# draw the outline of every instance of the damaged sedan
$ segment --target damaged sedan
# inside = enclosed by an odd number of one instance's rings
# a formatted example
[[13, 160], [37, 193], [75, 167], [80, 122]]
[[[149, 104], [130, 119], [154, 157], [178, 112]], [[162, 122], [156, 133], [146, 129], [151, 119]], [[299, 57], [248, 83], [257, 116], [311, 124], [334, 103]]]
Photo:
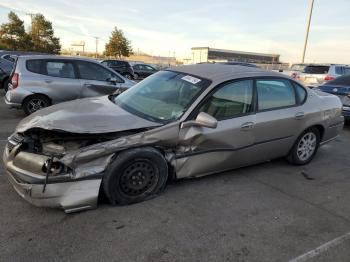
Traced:
[[211, 64], [198, 64], [173, 68], [156, 73], [121, 94], [83, 99], [59, 104], [40, 110], [21, 121], [8, 141], [3, 157], [8, 178], [19, 195], [36, 206], [57, 207], [72, 212], [96, 207], [99, 194], [104, 193], [111, 203], [123, 205], [144, 201], [162, 193], [170, 177], [175, 179], [208, 175], [283, 157], [293, 164], [300, 165], [309, 163], [315, 155], [319, 146], [337, 137], [343, 126], [342, 105], [338, 97], [306, 88], [288, 77], [281, 74], [256, 68], [233, 65]]

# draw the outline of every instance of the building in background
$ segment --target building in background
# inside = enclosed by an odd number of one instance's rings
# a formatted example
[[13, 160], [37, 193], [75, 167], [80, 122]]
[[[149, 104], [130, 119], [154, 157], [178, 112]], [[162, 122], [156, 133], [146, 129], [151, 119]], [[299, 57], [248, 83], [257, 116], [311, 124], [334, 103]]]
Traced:
[[268, 64], [279, 63], [279, 59], [280, 55], [276, 54], [269, 54], [249, 52], [237, 51], [232, 50], [216, 49], [208, 47], [195, 47], [191, 48], [191, 52], [192, 50], [191, 56], [192, 55], [191, 59], [193, 64], [205, 62], [223, 62], [232, 61], [252, 63], [261, 64]]

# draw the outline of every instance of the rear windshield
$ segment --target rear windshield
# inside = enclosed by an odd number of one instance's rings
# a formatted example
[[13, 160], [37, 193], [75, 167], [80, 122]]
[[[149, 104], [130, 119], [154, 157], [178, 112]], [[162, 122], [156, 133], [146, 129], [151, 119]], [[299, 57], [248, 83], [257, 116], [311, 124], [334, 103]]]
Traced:
[[314, 74], [327, 74], [329, 70], [330, 67], [328, 66], [306, 66], [303, 72], [303, 73]]
[[294, 64], [292, 65], [290, 70], [295, 71], [303, 71], [305, 69], [306, 65], [300, 64]]

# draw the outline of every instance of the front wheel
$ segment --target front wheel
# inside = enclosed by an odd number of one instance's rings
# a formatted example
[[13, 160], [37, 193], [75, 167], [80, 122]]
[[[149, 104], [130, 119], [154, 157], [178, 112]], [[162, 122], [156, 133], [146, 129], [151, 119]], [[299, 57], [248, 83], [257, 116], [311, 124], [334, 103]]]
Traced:
[[165, 189], [168, 176], [168, 170], [166, 160], [160, 152], [153, 148], [149, 147], [132, 149], [120, 153], [106, 170], [103, 180], [103, 188], [105, 193], [111, 204], [115, 205], [118, 204], [125, 205], [140, 202], [155, 197]]
[[318, 130], [318, 129], [313, 127], [308, 129], [301, 134], [298, 138], [290, 152], [287, 158], [288, 161], [292, 164], [299, 165], [303, 165], [308, 163], [312, 160], [316, 153], [318, 149], [320, 141], [320, 134]]

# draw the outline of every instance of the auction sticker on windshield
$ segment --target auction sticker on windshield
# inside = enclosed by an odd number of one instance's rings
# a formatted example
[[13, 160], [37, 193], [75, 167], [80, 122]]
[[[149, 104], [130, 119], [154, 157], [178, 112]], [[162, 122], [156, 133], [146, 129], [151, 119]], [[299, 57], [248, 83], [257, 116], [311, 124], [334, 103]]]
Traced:
[[193, 84], [196, 84], [202, 80], [197, 78], [196, 78], [189, 75], [187, 75], [183, 77], [180, 79], [184, 80]]

